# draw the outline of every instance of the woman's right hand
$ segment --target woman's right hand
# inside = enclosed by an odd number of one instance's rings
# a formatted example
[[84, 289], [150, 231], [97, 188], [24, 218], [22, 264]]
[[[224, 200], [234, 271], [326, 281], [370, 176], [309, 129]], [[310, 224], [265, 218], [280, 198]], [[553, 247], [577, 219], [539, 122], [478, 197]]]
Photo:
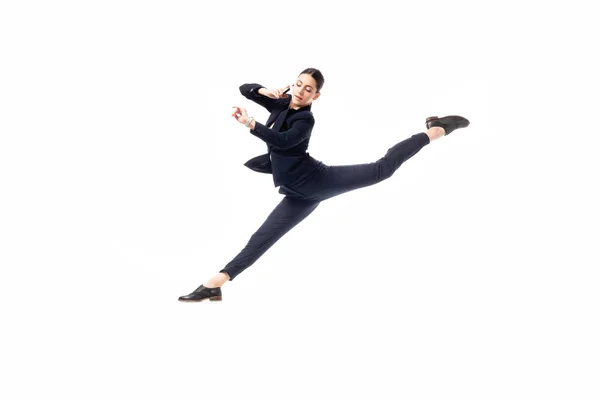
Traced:
[[286, 90], [290, 88], [290, 84], [285, 87], [280, 89], [271, 89], [271, 90], [264, 88], [259, 89], [259, 93], [263, 95], [272, 99], [276, 99], [288, 97], [290, 95], [282, 93]]

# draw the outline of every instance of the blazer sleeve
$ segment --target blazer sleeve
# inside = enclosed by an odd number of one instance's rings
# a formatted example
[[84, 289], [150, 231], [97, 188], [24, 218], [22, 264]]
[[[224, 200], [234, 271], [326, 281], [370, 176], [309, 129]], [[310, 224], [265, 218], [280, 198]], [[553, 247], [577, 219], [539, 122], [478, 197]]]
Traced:
[[268, 144], [283, 149], [290, 148], [300, 143], [310, 137], [312, 129], [314, 125], [314, 116], [310, 113], [295, 120], [291, 124], [290, 129], [280, 132], [271, 129], [260, 123], [255, 121], [255, 127], [249, 131], [255, 136], [261, 139]]
[[272, 99], [268, 97], [259, 94], [258, 91], [259, 89], [265, 87], [259, 84], [251, 83], [241, 85], [239, 89], [242, 95], [248, 99], [255, 102], [260, 105], [266, 108], [271, 113], [276, 106], [276, 99]]

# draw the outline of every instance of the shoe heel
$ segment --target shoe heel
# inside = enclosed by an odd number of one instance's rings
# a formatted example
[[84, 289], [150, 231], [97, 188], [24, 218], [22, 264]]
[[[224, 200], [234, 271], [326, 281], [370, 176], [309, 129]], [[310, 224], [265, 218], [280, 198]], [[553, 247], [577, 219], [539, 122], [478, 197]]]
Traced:
[[222, 300], [222, 296], [213, 296], [215, 297], [210, 297], [209, 300], [212, 301], [220, 301]]
[[432, 117], [428, 117], [426, 120], [426, 124], [427, 123], [432, 120], [437, 119], [439, 118], [436, 116], [430, 116]]

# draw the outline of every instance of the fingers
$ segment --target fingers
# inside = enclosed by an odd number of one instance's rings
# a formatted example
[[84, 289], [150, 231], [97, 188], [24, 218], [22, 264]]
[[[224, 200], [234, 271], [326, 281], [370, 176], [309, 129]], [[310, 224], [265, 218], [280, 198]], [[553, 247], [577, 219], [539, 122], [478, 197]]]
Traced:
[[239, 107], [231, 107], [235, 110], [232, 113], [232, 117], [239, 121], [242, 115], [242, 109]]
[[231, 107], [234, 109], [231, 116], [234, 118], [239, 122], [241, 122], [245, 119], [247, 119], [247, 114], [248, 116], [246, 109], [236, 106]]
[[277, 99], [286, 97], [290, 96], [285, 93], [285, 92], [289, 90], [290, 86], [291, 85], [288, 85], [283, 88], [279, 89], [273, 89], [269, 90], [264, 94], [268, 97], [273, 99]]
[[276, 96], [276, 98], [279, 98], [288, 97], [288, 96], [285, 92], [289, 90], [290, 86], [291, 85], [287, 85], [287, 86], [281, 89], [277, 89], [273, 90], [273, 91]]

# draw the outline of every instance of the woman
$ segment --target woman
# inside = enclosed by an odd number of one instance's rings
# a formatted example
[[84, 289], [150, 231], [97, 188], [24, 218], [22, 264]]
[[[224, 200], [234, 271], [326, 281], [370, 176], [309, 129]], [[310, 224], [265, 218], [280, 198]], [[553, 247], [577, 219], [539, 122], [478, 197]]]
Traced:
[[311, 67], [302, 71], [292, 89], [292, 96], [285, 94], [290, 87], [269, 90], [258, 84], [244, 84], [239, 88], [243, 96], [263, 106], [271, 113], [265, 126], [249, 117], [245, 108], [235, 107], [232, 116], [240, 123], [249, 128], [251, 133], [264, 141], [267, 145], [268, 152], [246, 162], [246, 166], [258, 172], [273, 174], [274, 184], [285, 196], [255, 233], [241, 252], [218, 273], [188, 295], [182, 296], [178, 300], [195, 302], [204, 300], [217, 301], [222, 299], [221, 286], [229, 280], [233, 280], [238, 274], [251, 265], [279, 239], [316, 209], [320, 202], [346, 192], [378, 183], [388, 178], [407, 160], [432, 141], [450, 133], [454, 130], [468, 126], [470, 121], [460, 116], [430, 117], [426, 119], [427, 131], [416, 134], [390, 148], [384, 157], [373, 163], [339, 166], [328, 166], [310, 156], [307, 150], [314, 120], [310, 110], [312, 102], [319, 98], [324, 79], [320, 71]]

